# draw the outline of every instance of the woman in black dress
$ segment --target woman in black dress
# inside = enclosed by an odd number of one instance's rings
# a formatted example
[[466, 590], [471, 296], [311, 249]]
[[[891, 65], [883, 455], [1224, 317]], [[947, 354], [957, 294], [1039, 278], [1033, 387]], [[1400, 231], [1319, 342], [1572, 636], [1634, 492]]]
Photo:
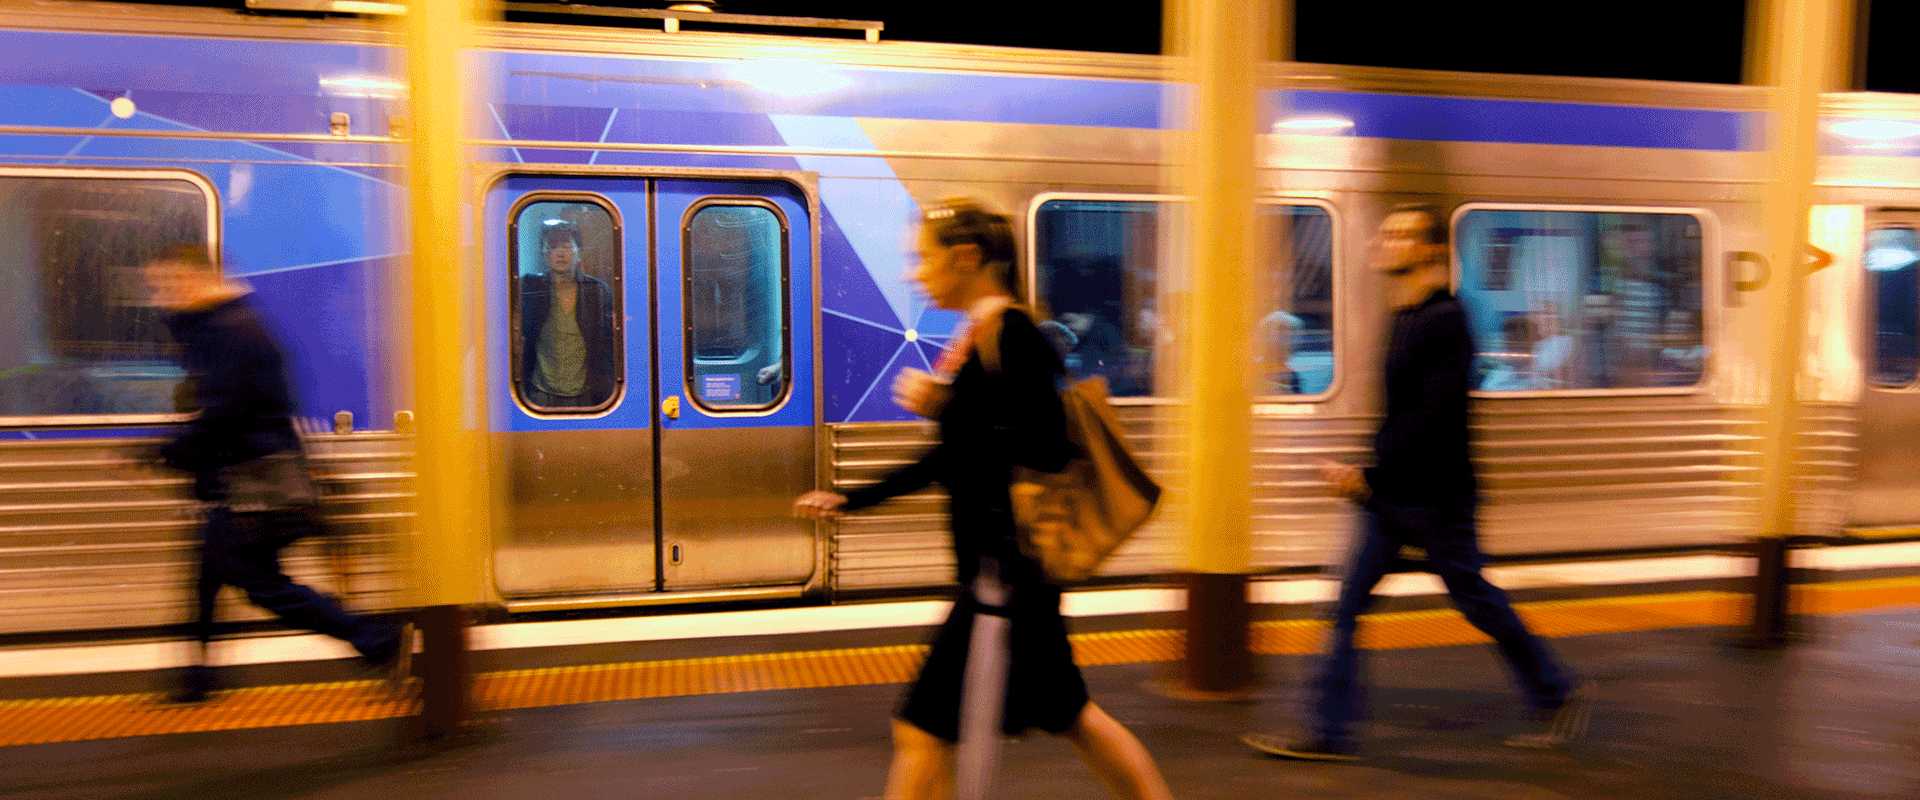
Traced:
[[894, 722], [895, 759], [888, 778], [886, 800], [951, 797], [954, 743], [958, 740], [962, 684], [976, 612], [1000, 604], [1011, 623], [1003, 729], [1011, 735], [1036, 727], [1068, 738], [1114, 795], [1125, 798], [1171, 798], [1164, 781], [1144, 747], [1124, 727], [1090, 701], [1071, 652], [1060, 608], [1061, 590], [1045, 581], [1037, 564], [1019, 552], [1008, 492], [1014, 465], [1058, 472], [1074, 453], [1066, 438], [1064, 414], [1055, 387], [1063, 364], [1028, 314], [1014, 305], [1015, 247], [1008, 219], [964, 200], [950, 201], [927, 213], [917, 238], [920, 262], [911, 275], [937, 306], [968, 313], [967, 332], [957, 332], [936, 375], [908, 369], [894, 382], [894, 399], [902, 408], [940, 423], [940, 444], [917, 461], [872, 486], [845, 495], [817, 490], [795, 500], [795, 512], [808, 516], [837, 516], [940, 481], [947, 488], [960, 592]]

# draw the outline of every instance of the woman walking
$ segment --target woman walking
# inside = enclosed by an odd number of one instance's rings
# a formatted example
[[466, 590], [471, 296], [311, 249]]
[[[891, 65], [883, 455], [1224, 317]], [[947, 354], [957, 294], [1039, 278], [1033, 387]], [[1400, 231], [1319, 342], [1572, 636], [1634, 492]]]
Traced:
[[940, 425], [940, 443], [919, 460], [872, 486], [847, 495], [817, 490], [795, 500], [796, 514], [834, 517], [939, 482], [948, 489], [953, 543], [961, 591], [893, 722], [895, 752], [885, 796], [889, 800], [952, 797], [954, 746], [960, 739], [963, 682], [976, 615], [990, 614], [1008, 619], [1005, 699], [1000, 724], [1009, 736], [1035, 727], [1067, 738], [1116, 797], [1170, 800], [1170, 792], [1148, 753], [1132, 734], [1092, 702], [1072, 655], [1060, 609], [1061, 589], [1046, 582], [1039, 566], [1020, 552], [1008, 495], [1014, 466], [1058, 472], [1074, 454], [1055, 386], [1063, 364], [1031, 317], [1015, 305], [1016, 253], [1010, 221], [971, 201], [954, 199], [924, 214], [917, 241], [920, 262], [910, 276], [938, 307], [968, 313], [966, 329], [955, 334], [935, 374], [907, 369], [894, 383], [895, 403]]

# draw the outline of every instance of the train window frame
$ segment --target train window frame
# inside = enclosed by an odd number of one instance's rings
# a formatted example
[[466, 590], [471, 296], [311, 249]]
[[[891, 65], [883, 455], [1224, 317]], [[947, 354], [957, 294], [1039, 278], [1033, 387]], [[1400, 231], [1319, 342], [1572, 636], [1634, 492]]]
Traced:
[[1264, 407], [1319, 403], [1326, 402], [1339, 393], [1343, 386], [1346, 370], [1342, 368], [1342, 334], [1346, 332], [1346, 315], [1341, 313], [1343, 297], [1341, 288], [1346, 280], [1342, 244], [1343, 219], [1337, 205], [1325, 198], [1300, 196], [1269, 196], [1256, 198], [1256, 206], [1310, 206], [1319, 208], [1329, 216], [1330, 240], [1329, 335], [1333, 343], [1332, 362], [1332, 375], [1326, 388], [1322, 392], [1311, 394], [1254, 394], [1255, 402]]
[[1878, 220], [1869, 217], [1862, 235], [1862, 269], [1866, 274], [1861, 283], [1863, 322], [1861, 326], [1860, 363], [1865, 386], [1873, 390], [1894, 393], [1920, 393], [1920, 367], [1902, 383], [1883, 383], [1878, 378], [1878, 336], [1880, 291], [1879, 282], [1873, 279], [1865, 260], [1871, 249], [1867, 246], [1873, 233], [1880, 230], [1895, 229], [1912, 231], [1920, 238], [1920, 221], [1910, 216], [1888, 218], [1888, 213], [1894, 209], [1882, 209]]
[[[1163, 205], [1190, 204], [1191, 198], [1183, 195], [1094, 192], [1044, 192], [1033, 196], [1027, 207], [1022, 282], [1030, 302], [1039, 302], [1039, 214], [1045, 204], [1056, 201], [1128, 202], [1158, 203]], [[1256, 208], [1263, 212], [1269, 206], [1302, 206], [1319, 208], [1329, 216], [1330, 235], [1330, 335], [1337, 349], [1347, 325], [1339, 297], [1347, 269], [1342, 235], [1344, 219], [1339, 206], [1327, 197], [1307, 195], [1268, 195], [1255, 198]], [[1326, 389], [1314, 394], [1251, 394], [1257, 411], [1328, 402], [1342, 390], [1347, 370], [1343, 369], [1341, 356], [1337, 353], [1332, 357], [1333, 373]], [[1114, 397], [1109, 401], [1116, 406], [1135, 405], [1146, 406], [1179, 404], [1180, 399], [1168, 396], [1150, 395], [1137, 397]], [[1167, 271], [1163, 285], [1178, 286], [1187, 282], [1178, 260], [1169, 260], [1161, 266]]]
[[[1190, 202], [1190, 198], [1178, 195], [1143, 193], [1139, 194], [1100, 192], [1043, 192], [1032, 197], [1026, 209], [1025, 218], [1026, 228], [1021, 247], [1024, 257], [1020, 266], [1026, 300], [1033, 305], [1040, 302], [1039, 276], [1037, 267], [1039, 262], [1039, 217], [1041, 210], [1047, 203], [1059, 201], [1150, 203], [1165, 205]], [[1110, 404], [1117, 406], [1151, 406], [1174, 405], [1179, 402], [1178, 398], [1158, 395], [1111, 397]], [[1165, 272], [1162, 281], [1168, 283], [1178, 282], [1182, 278], [1171, 264], [1164, 263], [1160, 266]], [[1164, 242], [1161, 246], [1164, 257]]]
[[[1606, 387], [1550, 389], [1494, 390], [1472, 388], [1469, 393], [1474, 399], [1515, 400], [1546, 398], [1704, 395], [1711, 392], [1716, 381], [1716, 366], [1720, 349], [1721, 307], [1724, 302], [1721, 269], [1720, 228], [1717, 216], [1709, 209], [1690, 206], [1537, 203], [1484, 201], [1470, 201], [1457, 205], [1449, 215], [1449, 289], [1459, 298], [1464, 272], [1459, 233], [1463, 217], [1474, 211], [1536, 211], [1557, 213], [1674, 214], [1691, 216], [1700, 227], [1701, 345], [1703, 349], [1699, 379], [1686, 386]], [[1480, 356], [1480, 346], [1476, 341], [1475, 358]]]
[[[216, 266], [225, 275], [223, 260], [219, 257], [223, 250], [222, 199], [215, 182], [199, 171], [183, 168], [127, 167], [49, 167], [0, 165], [0, 178], [68, 179], [79, 180], [175, 180], [187, 183], [199, 190], [205, 207], [205, 243]], [[0, 429], [48, 429], [74, 427], [165, 425], [179, 424], [192, 418], [192, 413], [170, 412], [153, 413], [10, 415], [0, 416]]]
[[[691, 405], [705, 415], [716, 418], [767, 416], [778, 412], [794, 395], [792, 327], [792, 230], [790, 218], [773, 200], [755, 195], [711, 195], [702, 197], [690, 204], [680, 222], [681, 246], [679, 272], [681, 291], [681, 358], [682, 388]], [[763, 209], [771, 213], [779, 225], [780, 251], [776, 269], [780, 284], [777, 306], [781, 312], [780, 330], [782, 383], [779, 393], [769, 403], [749, 406], [711, 406], [704, 401], [696, 385], [693, 320], [690, 302], [693, 275], [690, 266], [692, 223], [701, 211], [714, 207], [750, 207]]]
[[[629, 391], [625, 306], [626, 226], [617, 204], [601, 193], [576, 191], [536, 191], [521, 195], [509, 208], [504, 220], [507, 229], [506, 252], [508, 321], [508, 381], [512, 398], [521, 411], [538, 418], [567, 419], [591, 419], [605, 416], [620, 407]], [[519, 263], [517, 259], [520, 247], [519, 220], [528, 207], [541, 202], [580, 203], [596, 205], [608, 214], [612, 233], [610, 250], [613, 258], [609, 288], [613, 305], [612, 320], [617, 366], [614, 377], [614, 389], [606, 400], [593, 406], [571, 407], [549, 407], [530, 402], [525, 395], [520, 375], [525, 356], [522, 352], [522, 330]]]

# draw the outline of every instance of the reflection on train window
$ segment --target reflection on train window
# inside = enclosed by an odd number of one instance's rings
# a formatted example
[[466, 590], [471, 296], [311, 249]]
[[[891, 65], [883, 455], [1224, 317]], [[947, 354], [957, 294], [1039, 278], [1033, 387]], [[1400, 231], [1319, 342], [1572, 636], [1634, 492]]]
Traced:
[[782, 399], [788, 384], [785, 307], [785, 241], [781, 217], [769, 206], [753, 204], [711, 204], [700, 207], [688, 221], [685, 236], [688, 394], [701, 406], [716, 410], [746, 410], [770, 407]]
[[1038, 209], [1035, 226], [1038, 299], [1052, 323], [1044, 324], [1064, 354], [1069, 370], [1080, 376], [1104, 375], [1114, 397], [1147, 396], [1153, 393], [1152, 353], [1157, 339], [1168, 334], [1159, 328], [1155, 299], [1162, 203], [1146, 201], [1082, 200], [1046, 200]]
[[180, 244], [207, 244], [210, 196], [195, 182], [183, 179], [34, 176], [0, 176], [0, 264], [0, 289], [14, 311], [0, 316], [0, 417], [175, 413], [175, 392], [185, 374], [170, 358], [171, 339], [164, 324], [169, 312], [154, 305], [139, 271], [142, 265]]
[[1266, 207], [1262, 218], [1267, 231], [1268, 272], [1265, 287], [1268, 302], [1262, 307], [1254, 353], [1259, 394], [1317, 394], [1327, 391], [1333, 379], [1332, 294], [1333, 281], [1332, 218], [1324, 208], [1307, 205], [1275, 205]]
[[1920, 368], [1920, 273], [1920, 238], [1912, 228], [1882, 228], [1869, 232], [1864, 262], [1869, 275], [1874, 306], [1873, 379], [1878, 386], [1903, 386], [1913, 383]]
[[549, 413], [585, 413], [603, 409], [613, 401], [624, 376], [620, 329], [621, 310], [619, 234], [613, 214], [599, 202], [571, 197], [525, 203], [512, 221], [516, 346], [513, 352], [514, 385], [522, 403], [533, 410]]
[[1573, 390], [1692, 386], [1701, 380], [1708, 350], [1703, 329], [1701, 220], [1691, 214], [1677, 213], [1474, 208], [1459, 216], [1453, 236], [1460, 267], [1459, 285], [1478, 351], [1475, 386], [1482, 391]]

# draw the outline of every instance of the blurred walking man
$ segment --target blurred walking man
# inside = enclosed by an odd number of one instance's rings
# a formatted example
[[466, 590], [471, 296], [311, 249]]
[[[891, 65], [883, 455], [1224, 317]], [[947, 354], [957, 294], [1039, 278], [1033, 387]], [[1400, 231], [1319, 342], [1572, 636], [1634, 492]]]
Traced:
[[198, 703], [216, 686], [206, 653], [213, 635], [215, 600], [223, 584], [242, 589], [251, 601], [293, 626], [333, 636], [351, 643], [368, 667], [388, 670], [393, 681], [404, 681], [412, 648], [411, 626], [395, 626], [350, 613], [331, 598], [293, 581], [280, 570], [279, 550], [320, 528], [317, 501], [292, 423], [293, 406], [282, 351], [269, 334], [245, 287], [225, 280], [202, 246], [181, 246], [147, 267], [146, 277], [154, 293], [154, 304], [175, 311], [167, 325], [181, 348], [180, 361], [189, 374], [189, 409], [198, 412], [183, 433], [160, 450], [167, 465], [194, 475], [194, 496], [208, 505], [196, 592], [196, 614], [191, 630], [199, 645], [199, 662], [185, 669], [174, 700]]
[[1480, 575], [1485, 560], [1477, 545], [1474, 516], [1478, 497], [1468, 450], [1468, 393], [1473, 352], [1464, 306], [1449, 292], [1448, 226], [1438, 208], [1406, 205], [1390, 211], [1374, 241], [1373, 267], [1385, 276], [1393, 321], [1384, 374], [1385, 415], [1374, 441], [1375, 466], [1363, 470], [1328, 462], [1322, 476], [1341, 494], [1362, 507], [1363, 529], [1353, 547], [1335, 609], [1327, 652], [1310, 690], [1313, 724], [1304, 740], [1290, 741], [1264, 733], [1243, 735], [1245, 743], [1271, 755], [1306, 760], [1347, 761], [1359, 758], [1352, 727], [1363, 711], [1363, 689], [1358, 680], [1360, 661], [1354, 640], [1358, 617], [1371, 605], [1373, 588], [1399, 561], [1400, 548], [1410, 546], [1426, 551], [1426, 569], [1441, 577], [1452, 603], [1474, 626], [1495, 640], [1525, 699], [1545, 724], [1544, 731], [1510, 736], [1508, 745], [1538, 748], [1557, 747], [1582, 734], [1594, 691], [1590, 682], [1577, 688], [1544, 642], [1530, 632], [1514, 612], [1505, 593]]

